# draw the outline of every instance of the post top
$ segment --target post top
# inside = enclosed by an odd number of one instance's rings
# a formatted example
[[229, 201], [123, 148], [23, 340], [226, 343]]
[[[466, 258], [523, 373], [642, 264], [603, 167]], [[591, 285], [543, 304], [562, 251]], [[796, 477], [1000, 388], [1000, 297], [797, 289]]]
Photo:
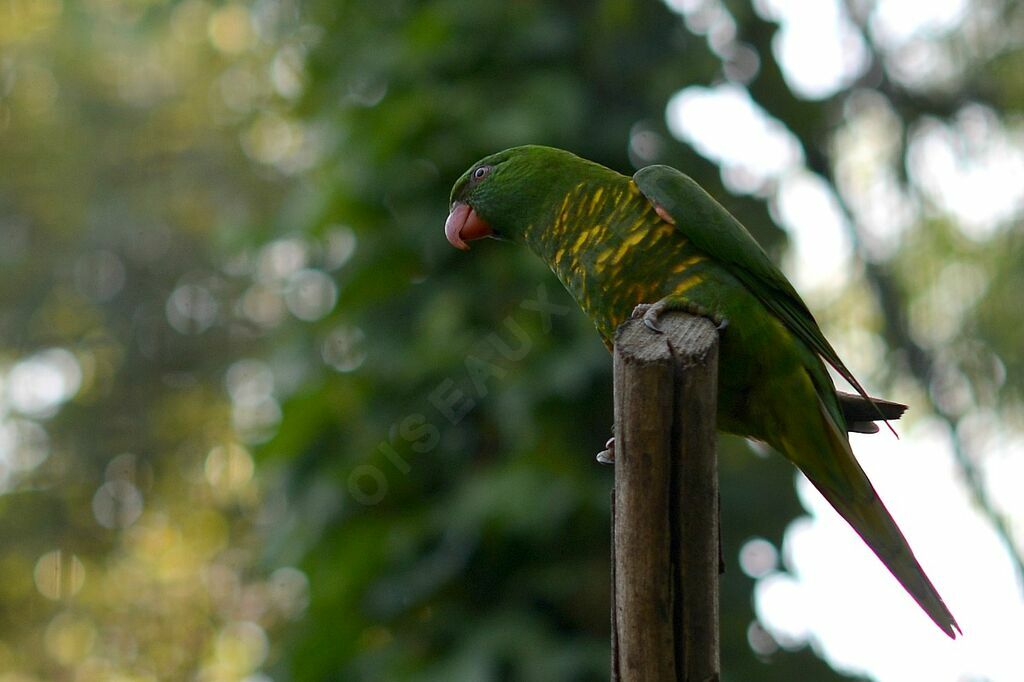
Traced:
[[641, 319], [629, 319], [617, 328], [615, 339], [615, 353], [625, 361], [643, 364], [673, 362], [673, 358], [685, 365], [703, 362], [718, 342], [718, 332], [713, 322], [707, 318], [679, 311], [671, 311], [662, 315], [658, 321], [663, 333], [658, 333], [646, 327]]

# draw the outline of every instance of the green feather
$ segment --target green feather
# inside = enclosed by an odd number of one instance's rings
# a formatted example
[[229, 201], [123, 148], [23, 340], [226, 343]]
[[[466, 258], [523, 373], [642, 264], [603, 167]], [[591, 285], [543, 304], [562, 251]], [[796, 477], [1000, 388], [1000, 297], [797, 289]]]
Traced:
[[[640, 190], [651, 202], [660, 207], [674, 219], [677, 228], [698, 247], [727, 266], [744, 285], [803, 342], [833, 367], [864, 399], [873, 404], [872, 399], [824, 336], [809, 310], [793, 287], [752, 236], [728, 211], [688, 176], [669, 166], [653, 165], [640, 170], [633, 177]], [[884, 419], [882, 411], [876, 407], [877, 416]]]

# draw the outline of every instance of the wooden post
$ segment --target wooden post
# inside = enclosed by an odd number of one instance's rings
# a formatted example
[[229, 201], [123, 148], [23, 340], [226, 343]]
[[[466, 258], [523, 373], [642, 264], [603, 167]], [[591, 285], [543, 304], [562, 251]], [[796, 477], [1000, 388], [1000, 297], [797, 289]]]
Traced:
[[719, 538], [717, 463], [715, 452], [718, 336], [713, 324], [704, 318], [673, 312], [660, 317], [661, 335], [646, 328], [641, 320], [630, 320], [617, 330], [614, 353], [615, 447], [615, 488], [613, 498], [612, 679], [621, 682], [717, 682], [720, 677], [718, 621]]

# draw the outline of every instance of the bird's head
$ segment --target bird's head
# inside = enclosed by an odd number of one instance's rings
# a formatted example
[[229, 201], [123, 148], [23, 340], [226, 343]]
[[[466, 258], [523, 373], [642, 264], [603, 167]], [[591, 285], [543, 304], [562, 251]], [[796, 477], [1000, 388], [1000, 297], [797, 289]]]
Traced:
[[453, 246], [466, 251], [469, 247], [467, 242], [486, 237], [493, 237], [521, 241], [526, 228], [538, 220], [549, 205], [548, 199], [576, 174], [572, 172], [573, 166], [586, 162], [569, 152], [548, 147], [528, 145], [508, 149], [486, 157], [474, 164], [456, 181], [451, 192], [450, 213], [445, 225], [445, 235]]

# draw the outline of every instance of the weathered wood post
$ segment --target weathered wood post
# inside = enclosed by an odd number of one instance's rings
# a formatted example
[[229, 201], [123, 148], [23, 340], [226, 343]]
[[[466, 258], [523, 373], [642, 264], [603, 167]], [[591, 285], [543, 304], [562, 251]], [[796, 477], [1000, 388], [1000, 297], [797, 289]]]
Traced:
[[614, 351], [615, 451], [615, 487], [613, 501], [613, 532], [612, 679], [621, 682], [702, 682], [719, 680], [719, 505], [716, 451], [716, 423], [718, 334], [710, 320], [681, 313], [667, 313], [658, 322], [664, 333], [653, 333], [639, 320], [631, 320], [618, 328]]

